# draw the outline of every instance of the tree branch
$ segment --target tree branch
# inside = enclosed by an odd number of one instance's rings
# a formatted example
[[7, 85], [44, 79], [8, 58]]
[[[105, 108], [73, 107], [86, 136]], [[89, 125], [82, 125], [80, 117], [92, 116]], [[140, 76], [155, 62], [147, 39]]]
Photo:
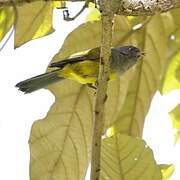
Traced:
[[125, 15], [142, 16], [146, 16], [144, 15], [150, 16], [159, 13], [167, 12], [168, 11], [175, 8], [180, 8], [180, 0], [113, 0], [113, 12], [116, 14], [121, 15]]
[[104, 110], [105, 104], [107, 97], [107, 84], [109, 77], [109, 68], [111, 51], [112, 33], [112, 25], [113, 15], [111, 9], [111, 0], [102, 0], [101, 4], [102, 16], [102, 30], [101, 51], [101, 56], [99, 66], [99, 73], [97, 83], [97, 88], [95, 105], [94, 116], [93, 137], [92, 149], [91, 166], [91, 180], [99, 180], [100, 178], [100, 172], [101, 168], [100, 164], [101, 154], [101, 141], [103, 132], [104, 124]]

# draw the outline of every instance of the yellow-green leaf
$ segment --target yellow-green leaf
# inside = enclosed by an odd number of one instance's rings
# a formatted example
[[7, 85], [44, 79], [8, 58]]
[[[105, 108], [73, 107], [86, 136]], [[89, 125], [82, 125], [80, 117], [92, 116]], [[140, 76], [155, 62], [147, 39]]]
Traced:
[[0, 11], [0, 43], [6, 34], [10, 29], [13, 24], [14, 18], [14, 16], [13, 7], [3, 7], [5, 8], [1, 8]]
[[172, 175], [175, 169], [175, 166], [172, 164], [168, 165], [166, 164], [163, 164], [159, 165], [159, 166], [161, 170], [162, 176], [162, 180], [169, 180], [169, 179]]
[[18, 47], [23, 44], [31, 40], [42, 37], [51, 33], [54, 31], [52, 27], [52, 20], [53, 6], [52, 2], [38, 1], [34, 2], [28, 3], [21, 5], [23, 6], [17, 6], [18, 16], [17, 23], [15, 29], [15, 47]]
[[136, 69], [136, 71], [132, 81], [131, 82], [128, 91], [127, 97], [124, 104], [122, 109], [119, 113], [116, 123], [114, 125], [115, 132], [117, 133], [119, 132], [128, 134], [133, 136], [137, 136], [141, 137], [143, 129], [145, 117], [149, 109], [153, 95], [154, 95], [158, 88], [164, 68], [167, 62], [166, 60], [167, 42], [166, 33], [163, 21], [161, 15], [157, 15], [152, 17], [151, 21], [147, 24], [146, 28], [142, 30], [135, 35], [138, 41], [138, 45], [141, 49], [145, 51], [146, 55], [145, 56]]
[[175, 135], [175, 136], [174, 144], [178, 143], [177, 142], [180, 138], [180, 131], [177, 131]]
[[169, 66], [165, 76], [161, 92], [164, 94], [165, 94], [173, 90], [180, 89], [180, 77], [179, 79], [180, 73], [180, 52], [176, 54], [172, 60], [172, 61]]
[[66, 7], [66, 2], [64, 1], [55, 1], [51, 2], [53, 3], [53, 8], [56, 8], [61, 9], [62, 7], [62, 9]]
[[88, 8], [90, 12], [89, 13], [86, 18], [86, 21], [93, 21], [100, 20], [101, 19], [101, 15], [100, 11], [96, 8], [95, 9], [95, 4], [91, 2], [90, 2], [88, 6], [90, 8]]
[[175, 136], [175, 143], [179, 140], [180, 136], [180, 104], [176, 106], [169, 114], [171, 118], [172, 122], [174, 128], [177, 129], [177, 132]]
[[126, 135], [122, 135], [118, 134], [117, 135], [110, 138], [107, 138], [103, 140], [102, 145], [101, 156], [102, 154], [101, 165], [102, 165], [101, 170], [101, 179], [104, 180], [106, 179], [113, 180], [162, 180], [160, 168], [159, 167], [156, 163], [154, 159], [153, 152], [143, 140], [132, 137]]
[[171, 26], [170, 24], [168, 24], [169, 26], [167, 27], [169, 31], [168, 42], [168, 58], [169, 62], [167, 67], [166, 68], [165, 72], [161, 86], [160, 90], [162, 94], [165, 94], [173, 90], [180, 89], [180, 30], [179, 15], [180, 11], [179, 9], [171, 12], [171, 18], [168, 18], [164, 19], [164, 22], [169, 19], [168, 23], [169, 22], [171, 22]]
[[180, 26], [179, 16], [180, 10], [180, 9], [175, 9], [171, 11], [171, 13], [173, 17], [174, 21], [177, 26]]
[[91, 137], [92, 117], [92, 103], [92, 98], [86, 88], [74, 82], [65, 81], [55, 87], [58, 93], [58, 97], [56, 97], [56, 102], [52, 107], [44, 120], [40, 120], [35, 122], [33, 126], [29, 143], [30, 143], [31, 158], [30, 165], [30, 174], [31, 180], [61, 180], [84, 180], [85, 175], [88, 162], [89, 158], [89, 154]]
[[175, 128], [179, 130], [180, 130], [180, 104], [178, 105], [169, 113], [172, 120], [173, 126]]

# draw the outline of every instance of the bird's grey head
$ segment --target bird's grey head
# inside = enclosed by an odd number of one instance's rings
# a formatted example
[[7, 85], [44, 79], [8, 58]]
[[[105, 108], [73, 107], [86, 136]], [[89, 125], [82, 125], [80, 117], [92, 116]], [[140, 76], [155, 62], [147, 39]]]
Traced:
[[137, 47], [131, 46], [120, 46], [122, 47], [112, 48], [111, 51], [111, 68], [116, 70], [117, 73], [121, 75], [123, 73], [126, 71], [136, 63], [143, 55], [143, 53]]

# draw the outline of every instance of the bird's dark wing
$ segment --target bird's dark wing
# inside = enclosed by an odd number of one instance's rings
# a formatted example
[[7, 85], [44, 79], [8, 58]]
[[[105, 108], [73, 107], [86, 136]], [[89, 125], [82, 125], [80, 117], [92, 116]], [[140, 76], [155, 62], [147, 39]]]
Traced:
[[91, 49], [87, 54], [79, 56], [77, 56], [65, 59], [55, 62], [49, 65], [51, 66], [48, 67], [55, 67], [62, 68], [66, 65], [69, 64], [71, 64], [79, 62], [86, 60], [98, 60], [100, 56], [100, 49], [99, 47], [97, 48]]
[[88, 52], [86, 56], [87, 59], [90, 60], [95, 60], [100, 58], [100, 47], [96, 47], [98, 48], [94, 48], [89, 51]]
[[82, 56], [78, 56], [74, 57], [61, 60], [53, 63], [48, 66], [50, 67], [55, 67], [62, 68], [67, 64], [71, 64], [85, 60], [85, 56], [84, 55]]

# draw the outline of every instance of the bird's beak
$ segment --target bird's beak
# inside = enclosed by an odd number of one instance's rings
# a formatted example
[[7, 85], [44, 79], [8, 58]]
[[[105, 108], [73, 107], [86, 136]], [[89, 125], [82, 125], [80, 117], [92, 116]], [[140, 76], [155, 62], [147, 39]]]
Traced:
[[141, 56], [141, 57], [145, 56], [145, 52], [140, 52]]
[[145, 52], [141, 51], [137, 54], [138, 59], [139, 58], [143, 58], [145, 56]]

